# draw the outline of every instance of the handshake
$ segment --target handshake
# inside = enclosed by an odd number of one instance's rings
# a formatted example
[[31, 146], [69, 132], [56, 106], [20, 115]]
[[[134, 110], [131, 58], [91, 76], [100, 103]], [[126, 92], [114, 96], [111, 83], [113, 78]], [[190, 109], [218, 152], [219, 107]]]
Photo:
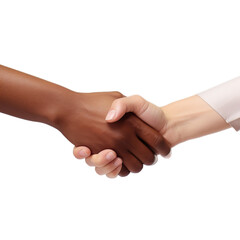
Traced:
[[130, 172], [137, 173], [141, 171], [144, 165], [152, 165], [156, 160], [156, 155], [160, 154], [165, 157], [170, 155], [171, 148], [177, 144], [187, 140], [219, 131], [230, 127], [228, 123], [207, 103], [200, 96], [196, 95], [170, 104], [160, 108], [139, 96], [124, 97], [120, 92], [81, 93], [75, 92], [50, 82], [0, 65], [0, 112], [28, 120], [40, 122], [47, 124], [57, 129], [75, 146], [74, 151], [75, 158], [85, 158], [88, 165], [95, 166], [97, 173], [112, 178], [118, 175], [123, 176], [127, 176]]
[[[114, 177], [118, 175], [123, 176], [127, 176], [130, 172], [137, 173], [141, 171], [144, 165], [152, 165], [156, 160], [156, 155], [159, 154], [166, 156], [170, 154], [170, 147], [174, 144], [171, 139], [165, 139], [167, 132], [167, 119], [163, 111], [158, 107], [148, 102], [139, 96], [125, 97], [119, 92], [97, 93], [84, 94], [85, 100], [80, 101], [86, 103], [84, 107], [86, 113], [82, 114], [80, 119], [76, 116], [66, 115], [70, 117], [66, 122], [78, 119], [77, 122], [82, 122], [80, 125], [82, 129], [76, 137], [76, 142], [69, 138], [76, 146], [83, 145], [88, 147], [78, 147], [74, 148], [74, 155], [78, 158], [86, 158], [87, 165], [95, 166], [98, 174], [105, 174], [109, 177]], [[64, 131], [67, 127], [58, 127], [68, 138], [68, 133]], [[79, 131], [79, 124], [71, 123], [71, 126], [76, 125], [78, 128], [72, 132]]]
[[124, 97], [120, 92], [104, 92], [102, 93], [76, 93], [76, 99], [69, 105], [75, 107], [68, 108], [68, 112], [63, 114], [61, 120], [56, 125], [59, 130], [76, 146], [73, 151], [75, 158], [86, 158], [86, 163], [90, 166], [94, 166], [97, 173], [103, 175], [113, 178], [118, 175], [123, 176], [127, 176], [130, 172], [137, 173], [141, 171], [144, 165], [153, 165], [156, 161], [156, 155], [160, 154], [164, 157], [170, 157], [171, 148], [176, 145], [187, 140], [222, 130], [229, 127], [225, 120], [204, 101], [203, 99], [196, 95], [170, 104], [161, 108], [147, 101], [140, 96]]

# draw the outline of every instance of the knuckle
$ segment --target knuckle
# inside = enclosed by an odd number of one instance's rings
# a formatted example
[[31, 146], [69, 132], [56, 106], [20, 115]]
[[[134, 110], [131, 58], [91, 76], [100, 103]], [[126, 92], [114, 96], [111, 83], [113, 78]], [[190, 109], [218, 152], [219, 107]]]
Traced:
[[113, 106], [117, 107], [115, 106], [120, 105], [123, 103], [123, 99], [120, 97], [116, 99], [115, 98], [113, 105]]
[[123, 96], [123, 94], [118, 91], [114, 91], [112, 92], [113, 96], [114, 96], [118, 98], [124, 97]]
[[92, 161], [88, 158], [86, 158], [85, 161], [88, 166], [93, 166], [93, 165]]
[[163, 137], [161, 135], [157, 135], [154, 137], [153, 146], [157, 149], [159, 149], [163, 143]]
[[113, 173], [108, 173], [106, 176], [109, 178], [116, 178], [117, 176], [117, 174]]
[[102, 159], [100, 157], [96, 157], [92, 162], [93, 162], [94, 166], [98, 167], [102, 167], [103, 163], [102, 164]]
[[115, 146], [119, 148], [117, 149], [122, 149], [122, 145], [123, 146], [127, 143], [129, 143], [129, 140], [127, 136], [122, 132], [116, 132], [116, 134], [113, 140], [114, 147]]
[[132, 97], [139, 103], [144, 103], [145, 101], [145, 100], [142, 96], [138, 95], [133, 95]]
[[97, 168], [96, 166], [95, 170], [98, 175], [103, 175], [103, 173], [100, 168]]
[[136, 95], [132, 95], [132, 98], [134, 98], [138, 100], [142, 100], [143, 99], [140, 95], [134, 94]]

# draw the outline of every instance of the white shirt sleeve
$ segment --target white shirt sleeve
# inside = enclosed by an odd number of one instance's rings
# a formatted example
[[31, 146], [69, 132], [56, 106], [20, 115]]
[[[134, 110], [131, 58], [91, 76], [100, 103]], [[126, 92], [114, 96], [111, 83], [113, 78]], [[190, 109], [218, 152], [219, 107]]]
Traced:
[[199, 94], [198, 95], [205, 101], [217, 112], [224, 118], [226, 122], [230, 124], [236, 131], [240, 130], [240, 77], [229, 81], [210, 89]]

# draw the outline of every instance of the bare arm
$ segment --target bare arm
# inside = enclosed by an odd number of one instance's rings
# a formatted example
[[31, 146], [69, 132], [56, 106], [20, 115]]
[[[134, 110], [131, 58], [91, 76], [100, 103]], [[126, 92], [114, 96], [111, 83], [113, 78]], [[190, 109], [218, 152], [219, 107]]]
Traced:
[[24, 119], [46, 123], [50, 125], [55, 125], [57, 118], [61, 111], [65, 111], [64, 107], [67, 108], [67, 103], [72, 97], [74, 93], [70, 90], [60, 86], [44, 80], [22, 72], [0, 65], [0, 111], [7, 114]]
[[193, 96], [188, 98], [175, 102], [161, 108], [166, 118], [166, 126], [164, 130], [164, 135], [171, 144], [172, 147], [180, 143], [191, 139], [196, 138], [223, 130], [231, 127], [213, 108], [212, 108], [202, 99], [198, 96]]
[[104, 149], [114, 149], [123, 160], [124, 164], [121, 173], [121, 177], [126, 175], [130, 172], [140, 172], [144, 164], [151, 164], [154, 160], [154, 152], [166, 155], [170, 150], [168, 146], [160, 134], [131, 113], [116, 123], [112, 124], [108, 124], [105, 120], [105, 116], [113, 101], [123, 96], [121, 93], [115, 92], [93, 93], [78, 93], [44, 80], [0, 65], [0, 111], [13, 116], [29, 120], [45, 123], [54, 127], [60, 131], [68, 140], [76, 146], [83, 145], [89, 147], [94, 154]]
[[[229, 128], [230, 126], [221, 115], [212, 108], [208, 103], [198, 96], [194, 96], [178, 101], [174, 102], [163, 107], [159, 107], [147, 101], [139, 96], [133, 96], [115, 100], [112, 105], [110, 110], [111, 114], [107, 116], [107, 121], [114, 122], [121, 118], [126, 112], [133, 112], [143, 120], [156, 129], [162, 134], [170, 146], [172, 147], [178, 144], [191, 139], [196, 138], [223, 130]], [[101, 175], [105, 174], [111, 178], [116, 177], [119, 171], [120, 163], [116, 166], [113, 165], [117, 160], [115, 153], [108, 150], [92, 155], [89, 149], [85, 147], [74, 148], [74, 154], [76, 158], [86, 158], [87, 165], [95, 166], [96, 172]], [[111, 152], [113, 157], [107, 160], [106, 155]], [[80, 150], [85, 150], [81, 154]], [[113, 119], [110, 115], [114, 115]]]

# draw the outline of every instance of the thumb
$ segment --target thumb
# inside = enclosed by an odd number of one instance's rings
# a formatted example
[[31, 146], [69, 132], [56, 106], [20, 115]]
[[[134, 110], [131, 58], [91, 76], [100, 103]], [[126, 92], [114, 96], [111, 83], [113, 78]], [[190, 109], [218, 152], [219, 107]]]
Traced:
[[142, 97], [138, 95], [133, 96], [120, 98], [115, 100], [112, 104], [106, 118], [106, 121], [111, 123], [112, 122], [118, 121], [124, 114], [128, 112], [132, 112], [142, 120], [157, 130], [160, 131], [163, 129], [166, 123], [166, 118], [162, 110], [157, 106], [149, 102]]
[[135, 113], [137, 116], [141, 117], [142, 113], [144, 113], [148, 107], [149, 106], [149, 102], [148, 102], [140, 96], [136, 95], [133, 96], [120, 98], [115, 100], [112, 104], [108, 113], [106, 117], [106, 121], [109, 122], [113, 122], [117, 121], [123, 117], [125, 113], [131, 112]]

